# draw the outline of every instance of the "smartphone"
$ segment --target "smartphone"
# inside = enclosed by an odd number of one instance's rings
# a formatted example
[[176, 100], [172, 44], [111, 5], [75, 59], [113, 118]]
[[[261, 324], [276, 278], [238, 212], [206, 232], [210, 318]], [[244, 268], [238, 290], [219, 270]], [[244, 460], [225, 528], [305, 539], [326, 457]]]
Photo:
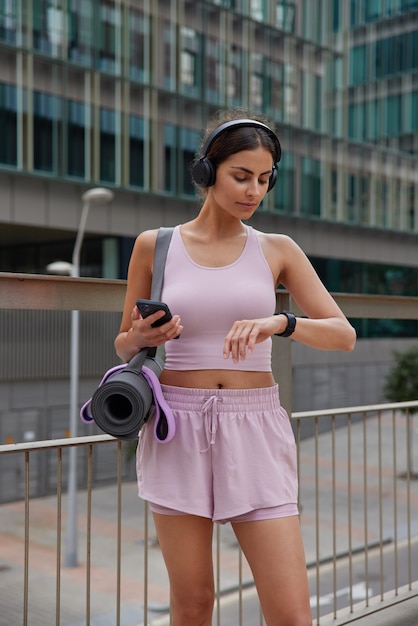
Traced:
[[158, 311], [162, 310], [166, 313], [162, 318], [159, 319], [150, 326], [155, 327], [161, 326], [172, 319], [172, 315], [170, 311], [168, 306], [163, 302], [150, 300], [140, 299], [135, 302], [140, 312], [142, 317], [145, 318], [154, 313]]

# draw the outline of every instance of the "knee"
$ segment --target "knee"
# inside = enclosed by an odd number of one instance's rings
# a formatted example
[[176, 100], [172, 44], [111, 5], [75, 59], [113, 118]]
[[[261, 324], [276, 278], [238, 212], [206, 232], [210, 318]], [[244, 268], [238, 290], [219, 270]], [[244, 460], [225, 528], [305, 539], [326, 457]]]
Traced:
[[172, 605], [174, 620], [174, 624], [178, 623], [182, 625], [193, 626], [204, 626], [212, 624], [212, 618], [214, 602], [214, 590], [207, 588], [198, 590], [191, 590], [180, 598], [172, 597]]
[[287, 626], [312, 626], [313, 622], [312, 616], [311, 612], [302, 611], [300, 612], [296, 612], [283, 623]]
[[279, 610], [276, 612], [265, 616], [267, 626], [312, 626], [313, 622], [312, 614], [310, 608], [307, 610], [302, 607], [295, 606], [292, 610], [285, 611]]

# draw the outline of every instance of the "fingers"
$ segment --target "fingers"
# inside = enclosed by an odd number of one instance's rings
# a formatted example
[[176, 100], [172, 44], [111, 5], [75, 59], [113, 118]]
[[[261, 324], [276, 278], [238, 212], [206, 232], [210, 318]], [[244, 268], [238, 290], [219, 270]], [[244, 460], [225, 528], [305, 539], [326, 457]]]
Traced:
[[157, 346], [161, 345], [167, 341], [175, 338], [179, 336], [183, 329], [179, 315], [173, 316], [171, 320], [159, 326], [151, 326], [165, 315], [164, 311], [159, 310], [143, 319], [136, 305], [132, 311], [131, 319], [132, 321], [132, 330], [133, 334], [145, 341], [146, 345], [151, 346]]
[[231, 356], [233, 362], [236, 363], [240, 360], [246, 360], [247, 353], [251, 353], [256, 342], [259, 332], [257, 325], [254, 320], [242, 320], [234, 323], [224, 342], [224, 349], [223, 353], [225, 360]]

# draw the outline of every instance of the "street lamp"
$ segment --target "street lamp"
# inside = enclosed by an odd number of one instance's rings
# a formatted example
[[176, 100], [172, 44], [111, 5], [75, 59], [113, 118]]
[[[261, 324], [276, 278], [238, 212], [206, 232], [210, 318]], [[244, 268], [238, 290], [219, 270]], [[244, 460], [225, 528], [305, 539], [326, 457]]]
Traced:
[[[47, 269], [60, 273], [69, 273], [73, 277], [80, 277], [80, 253], [89, 210], [91, 204], [107, 204], [115, 197], [111, 190], [104, 188], [93, 188], [86, 191], [82, 196], [83, 206], [73, 252], [71, 265], [60, 262], [50, 264]], [[77, 564], [77, 446], [70, 446], [69, 453], [68, 498], [65, 565], [74, 568]], [[71, 310], [71, 317], [70, 379], [70, 437], [77, 437], [79, 381], [79, 310]]]

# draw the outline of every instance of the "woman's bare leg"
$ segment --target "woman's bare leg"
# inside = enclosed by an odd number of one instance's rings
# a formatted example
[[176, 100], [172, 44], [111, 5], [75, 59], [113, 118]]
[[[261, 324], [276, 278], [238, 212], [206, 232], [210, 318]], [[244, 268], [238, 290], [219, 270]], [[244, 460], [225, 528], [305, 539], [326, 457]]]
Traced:
[[210, 519], [189, 515], [166, 515], [154, 513], [154, 521], [160, 545], [169, 576], [171, 601], [173, 616], [173, 626], [211, 626], [214, 600], [214, 589], [212, 547], [213, 524]]
[[254, 577], [261, 605], [267, 626], [312, 626], [312, 621], [305, 558], [298, 516], [276, 519], [233, 523], [233, 529], [250, 566]]

